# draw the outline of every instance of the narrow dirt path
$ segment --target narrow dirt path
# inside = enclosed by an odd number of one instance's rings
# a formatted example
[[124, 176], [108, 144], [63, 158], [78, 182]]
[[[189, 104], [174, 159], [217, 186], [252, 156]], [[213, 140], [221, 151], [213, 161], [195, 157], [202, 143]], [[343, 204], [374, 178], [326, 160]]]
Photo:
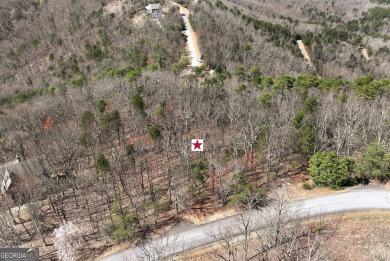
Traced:
[[362, 48], [361, 50], [362, 54], [368, 62], [370, 59], [369, 54], [367, 48]]
[[185, 34], [187, 37], [187, 46], [191, 59], [191, 66], [194, 67], [198, 67], [202, 65], [201, 59], [201, 54], [198, 42], [198, 38], [192, 27], [190, 23], [189, 18], [190, 11], [186, 8], [178, 3], [172, 2], [173, 5], [179, 6], [181, 16], [186, 26]]
[[303, 42], [301, 41], [303, 40], [297, 40], [297, 41], [299, 48], [301, 51], [304, 57], [309, 63], [312, 67], [313, 65], [313, 64], [310, 56]]

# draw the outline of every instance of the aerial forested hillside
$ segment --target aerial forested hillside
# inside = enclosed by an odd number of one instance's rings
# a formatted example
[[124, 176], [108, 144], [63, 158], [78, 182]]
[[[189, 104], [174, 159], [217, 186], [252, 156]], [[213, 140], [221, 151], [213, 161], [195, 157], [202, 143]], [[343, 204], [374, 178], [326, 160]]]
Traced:
[[[189, 69], [182, 22], [178, 9], [165, 3], [164, 16], [157, 21], [145, 16], [142, 23], [133, 22], [143, 7], [143, 1], [135, 1], [116, 14], [104, 13], [109, 1], [78, 1], [66, 0], [26, 1], [6, 0], [1, 3], [0, 58], [0, 162], [7, 162], [20, 155], [22, 164], [34, 161], [42, 171], [29, 172], [41, 184], [30, 188], [28, 180], [18, 179], [2, 201], [0, 217], [0, 246], [38, 246], [43, 248], [43, 260], [55, 259], [59, 253], [54, 246], [56, 230], [62, 224], [71, 223], [79, 227], [83, 240], [79, 242], [81, 251], [75, 252], [78, 260], [93, 260], [106, 249], [121, 242], [140, 242], [180, 219], [191, 211], [252, 202], [255, 206], [263, 206], [267, 192], [295, 173], [310, 173], [315, 185], [335, 189], [367, 182], [371, 179], [386, 181], [390, 176], [390, 112], [390, 96], [388, 32], [389, 6], [355, 1], [355, 6], [347, 6], [340, 1], [325, 4], [320, 1], [238, 1], [200, 0], [196, 3], [182, 1], [192, 11], [190, 20], [199, 37], [204, 66]], [[299, 38], [303, 40], [312, 56], [313, 67], [304, 59], [296, 43]], [[191, 153], [191, 141], [194, 137], [204, 139], [205, 152]], [[359, 45], [371, 49], [369, 62], [363, 57]], [[9, 209], [22, 207], [29, 217]]]
[[[338, 1], [279, 1], [275, 0], [259, 1], [246, 0], [242, 1], [227, 0], [223, 1], [209, 1], [205, 0], [195, 6], [192, 21], [200, 33], [205, 59], [215, 65], [224, 66], [234, 66], [240, 63], [250, 66], [261, 64], [265, 73], [275, 75], [285, 72], [298, 73], [315, 71], [319, 76], [332, 77], [342, 76], [352, 80], [360, 75], [370, 75], [376, 78], [384, 78], [389, 77], [390, 47], [388, 33], [388, 25], [390, 18], [389, 6], [377, 5], [363, 1], [350, 1], [350, 3]], [[306, 68], [301, 54], [296, 43], [300, 38], [306, 45], [314, 64], [314, 68]], [[368, 62], [362, 54], [361, 48], [366, 48], [369, 58]], [[226, 22], [219, 23], [220, 19]]]
[[138, 27], [132, 22], [135, 12], [143, 9], [142, 1], [133, 5], [125, 5], [119, 14], [111, 13], [104, 13], [106, 1], [4, 1], [0, 8], [4, 15], [1, 16], [2, 29], [0, 37], [1, 55], [0, 79], [2, 95], [1, 104], [7, 103], [12, 105], [13, 100], [26, 99], [46, 91], [62, 91], [70, 86], [81, 86], [88, 80], [101, 76], [105, 71], [123, 66], [131, 66], [135, 72], [153, 64], [158, 68], [170, 68], [171, 64], [178, 61], [181, 55], [180, 48], [184, 43], [184, 38], [180, 31], [181, 22], [180, 17], [177, 13], [167, 14], [164, 18], [163, 26], [167, 30], [161, 30], [160, 26], [149, 21], [144, 27]]

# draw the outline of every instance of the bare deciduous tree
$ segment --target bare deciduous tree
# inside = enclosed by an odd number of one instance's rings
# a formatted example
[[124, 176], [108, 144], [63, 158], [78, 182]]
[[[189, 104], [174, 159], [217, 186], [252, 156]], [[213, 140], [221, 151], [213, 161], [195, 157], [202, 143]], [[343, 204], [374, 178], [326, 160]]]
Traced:
[[374, 228], [373, 228], [370, 234], [370, 239], [368, 249], [373, 261], [382, 261], [389, 260], [390, 258], [390, 245], [388, 239], [389, 239], [387, 231], [381, 231], [383, 230], [378, 231], [378, 229]]
[[59, 226], [59, 228], [54, 231], [55, 238], [54, 245], [57, 251], [57, 254], [60, 259], [64, 261], [72, 261], [76, 260], [76, 251], [80, 245], [82, 240], [82, 230], [76, 225], [71, 222]]
[[173, 251], [177, 251], [177, 243], [179, 239], [178, 236], [172, 236], [159, 239], [153, 240], [146, 242], [139, 246], [134, 251], [129, 254], [123, 256], [121, 260], [125, 261], [141, 260], [148, 261], [154, 261], [165, 260], [165, 258], [171, 255]]
[[220, 240], [217, 246], [209, 247], [207, 252], [217, 260], [260, 260], [264, 261], [273, 260], [321, 260], [328, 255], [328, 250], [324, 247], [324, 243], [333, 236], [338, 226], [337, 219], [327, 223], [322, 217], [312, 218], [304, 215], [303, 208], [298, 204], [291, 204], [290, 200], [283, 191], [282, 193], [273, 193], [272, 202], [263, 210], [259, 211], [255, 210], [253, 204], [247, 204], [245, 213], [237, 216], [236, 220], [218, 228], [210, 234], [215, 238]]

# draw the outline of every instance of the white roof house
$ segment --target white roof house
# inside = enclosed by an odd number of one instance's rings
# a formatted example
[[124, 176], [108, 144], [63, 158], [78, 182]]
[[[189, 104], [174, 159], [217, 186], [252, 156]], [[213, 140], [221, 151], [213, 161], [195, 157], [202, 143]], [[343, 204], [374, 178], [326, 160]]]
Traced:
[[161, 5], [159, 3], [157, 4], [150, 4], [147, 6], [145, 8], [147, 12], [147, 13], [151, 14], [153, 18], [156, 18], [160, 16], [161, 9]]

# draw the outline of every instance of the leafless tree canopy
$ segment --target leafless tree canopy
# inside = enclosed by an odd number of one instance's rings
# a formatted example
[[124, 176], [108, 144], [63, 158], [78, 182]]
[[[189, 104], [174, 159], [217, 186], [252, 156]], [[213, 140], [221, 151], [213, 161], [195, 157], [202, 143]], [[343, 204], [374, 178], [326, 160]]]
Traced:
[[[180, 1], [192, 11], [189, 18], [200, 41], [203, 67], [187, 68], [185, 29], [178, 8], [165, 4], [162, 17], [154, 19], [142, 13], [146, 1], [124, 1], [123, 7], [112, 13], [105, 11], [118, 2], [81, 0], [3, 0], [0, 5], [0, 176], [4, 175], [7, 164], [19, 155], [21, 160], [13, 172], [11, 186], [5, 195], [1, 195], [0, 214], [0, 246], [25, 246], [36, 245], [43, 248], [47, 259], [54, 258], [56, 249], [63, 258], [94, 259], [99, 251], [123, 241], [139, 241], [177, 221], [185, 214], [237, 203], [237, 207], [250, 211], [238, 219], [234, 232], [226, 228], [216, 232], [222, 236], [221, 248], [212, 256], [228, 260], [289, 260], [304, 259], [319, 260], [327, 254], [322, 245], [336, 228], [321, 219], [293, 221], [295, 210], [286, 209], [285, 198], [275, 200], [272, 213], [263, 213], [271, 225], [259, 230], [254, 218], [258, 212], [254, 209], [265, 207], [268, 190], [288, 179], [290, 174], [304, 173], [312, 155], [318, 152], [332, 152], [338, 158], [354, 159], [357, 167], [347, 175], [356, 184], [373, 177], [364, 175], [362, 159], [372, 155], [365, 152], [373, 144], [381, 149], [382, 164], [376, 168], [387, 173], [384, 180], [389, 179], [390, 105], [389, 78], [388, 7], [367, 1], [344, 1], [218, 0]], [[156, 246], [140, 245], [142, 257], [150, 259], [160, 258], [172, 242], [161, 242]], [[201, 137], [205, 142], [205, 152], [192, 153], [190, 140]], [[303, 58], [296, 42], [299, 38], [304, 42], [313, 60], [312, 66]], [[376, 258], [386, 258], [386, 244], [371, 250]], [[371, 56], [367, 61], [362, 54], [362, 50]], [[77, 247], [85, 249], [83, 253], [75, 251]], [[58, 235], [57, 243], [53, 242], [54, 234]]]
[[82, 232], [80, 228], [76, 225], [70, 222], [60, 226], [59, 228], [54, 231], [55, 237], [54, 245], [57, 251], [57, 253], [60, 259], [66, 261], [72, 261], [76, 260], [75, 257], [75, 252], [80, 245], [82, 238]]

